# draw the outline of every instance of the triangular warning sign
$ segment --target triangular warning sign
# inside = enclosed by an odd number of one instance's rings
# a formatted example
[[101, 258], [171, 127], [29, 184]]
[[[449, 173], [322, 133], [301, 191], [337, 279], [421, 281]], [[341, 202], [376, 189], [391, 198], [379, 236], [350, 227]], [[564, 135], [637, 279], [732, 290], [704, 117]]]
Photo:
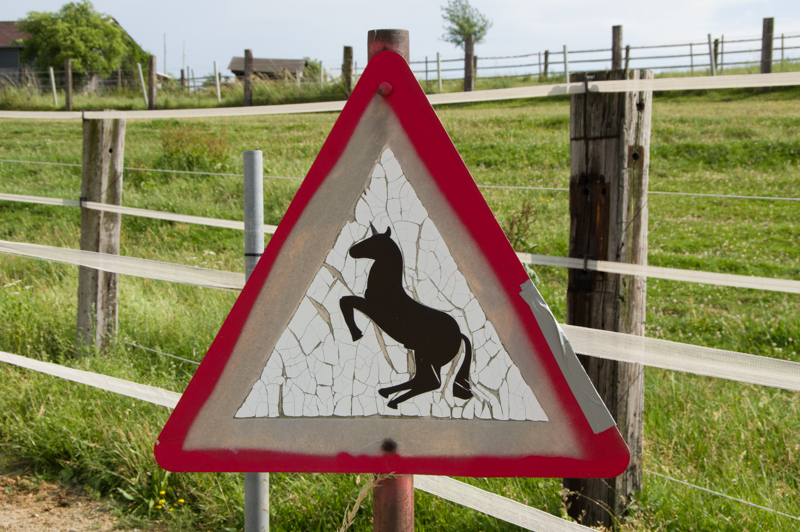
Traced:
[[252, 275], [154, 447], [159, 464], [172, 471], [289, 472], [386, 472], [489, 476], [613, 477], [626, 469], [630, 455], [614, 423], [549, 310], [528, 277], [402, 56], [388, 51], [374, 55]]

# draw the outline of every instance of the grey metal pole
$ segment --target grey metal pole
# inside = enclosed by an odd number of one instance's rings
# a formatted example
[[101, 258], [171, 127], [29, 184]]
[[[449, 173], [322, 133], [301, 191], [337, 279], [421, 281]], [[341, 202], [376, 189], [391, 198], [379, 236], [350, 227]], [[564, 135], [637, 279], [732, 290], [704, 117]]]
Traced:
[[565, 84], [569, 85], [570, 82], [569, 67], [568, 50], [567, 45], [563, 45], [564, 64], [565, 78]]
[[437, 72], [438, 88], [438, 92], [441, 93], [442, 91], [442, 84], [441, 65], [441, 61], [440, 54], [441, 53], [437, 52]]
[[58, 105], [57, 95], [54, 75], [54, 71], [53, 66], [49, 67], [49, 73], [52, 91], [54, 103], [54, 106], [57, 107]]
[[710, 67], [710, 72], [711, 76], [716, 76], [716, 69], [714, 53], [713, 46], [713, 42], [711, 34], [708, 34], [708, 45], [709, 49]]
[[[264, 250], [263, 207], [263, 173], [262, 152], [258, 150], [243, 152], [244, 176], [243, 182], [245, 237], [245, 278], [249, 278]], [[269, 475], [265, 473], [245, 473], [245, 532], [269, 532]]]
[[137, 63], [137, 67], [141, 85], [143, 93], [144, 102], [146, 107], [149, 107], [148, 97], [147, 94], [147, 89], [144, 80], [141, 65], [140, 63]]

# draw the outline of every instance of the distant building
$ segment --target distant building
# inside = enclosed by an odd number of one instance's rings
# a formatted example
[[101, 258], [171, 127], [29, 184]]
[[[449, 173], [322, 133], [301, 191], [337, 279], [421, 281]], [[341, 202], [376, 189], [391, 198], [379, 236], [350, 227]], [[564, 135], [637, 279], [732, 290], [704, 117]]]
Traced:
[[16, 40], [30, 37], [30, 34], [20, 30], [15, 21], [0, 21], [0, 84], [3, 80], [12, 79], [15, 83], [19, 81], [20, 70], [23, 67], [20, 56], [23, 46], [20, 44], [13, 44]]
[[[265, 59], [253, 58], [253, 73], [267, 79], [284, 79], [290, 76], [295, 78], [302, 79], [305, 66], [307, 66], [307, 61], [302, 59], [298, 60], [288, 59]], [[244, 77], [244, 57], [233, 57], [227, 68], [238, 78]]]

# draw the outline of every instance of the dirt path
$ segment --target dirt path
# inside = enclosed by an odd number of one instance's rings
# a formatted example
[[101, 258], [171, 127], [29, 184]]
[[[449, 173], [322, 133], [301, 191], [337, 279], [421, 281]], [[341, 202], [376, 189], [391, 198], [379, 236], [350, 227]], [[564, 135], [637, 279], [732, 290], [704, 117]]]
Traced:
[[108, 507], [103, 502], [92, 499], [82, 494], [78, 489], [65, 487], [53, 483], [34, 481], [28, 476], [10, 475], [0, 477], [0, 531], [20, 531], [91, 532], [119, 530], [131, 532], [135, 529], [114, 529], [117, 522]]

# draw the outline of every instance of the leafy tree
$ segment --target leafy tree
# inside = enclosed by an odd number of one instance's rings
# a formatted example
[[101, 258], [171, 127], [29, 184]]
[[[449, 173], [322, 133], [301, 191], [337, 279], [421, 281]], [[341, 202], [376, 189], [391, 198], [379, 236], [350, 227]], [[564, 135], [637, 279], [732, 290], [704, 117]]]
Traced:
[[450, 42], [463, 49], [465, 45], [465, 40], [468, 35], [474, 35], [476, 44], [482, 42], [492, 25], [492, 21], [469, 4], [469, 0], [449, 0], [447, 5], [442, 7], [443, 14], [442, 16], [446, 24], [445, 28], [446, 32], [442, 37], [446, 42]]
[[136, 62], [145, 63], [148, 55], [111, 16], [98, 13], [89, 1], [67, 3], [57, 12], [29, 12], [26, 18], [20, 21], [21, 28], [32, 36], [23, 40], [22, 60], [36, 68], [63, 67], [65, 59], [72, 59], [72, 68], [78, 71], [93, 71], [108, 72], [121, 67], [131, 68]]

